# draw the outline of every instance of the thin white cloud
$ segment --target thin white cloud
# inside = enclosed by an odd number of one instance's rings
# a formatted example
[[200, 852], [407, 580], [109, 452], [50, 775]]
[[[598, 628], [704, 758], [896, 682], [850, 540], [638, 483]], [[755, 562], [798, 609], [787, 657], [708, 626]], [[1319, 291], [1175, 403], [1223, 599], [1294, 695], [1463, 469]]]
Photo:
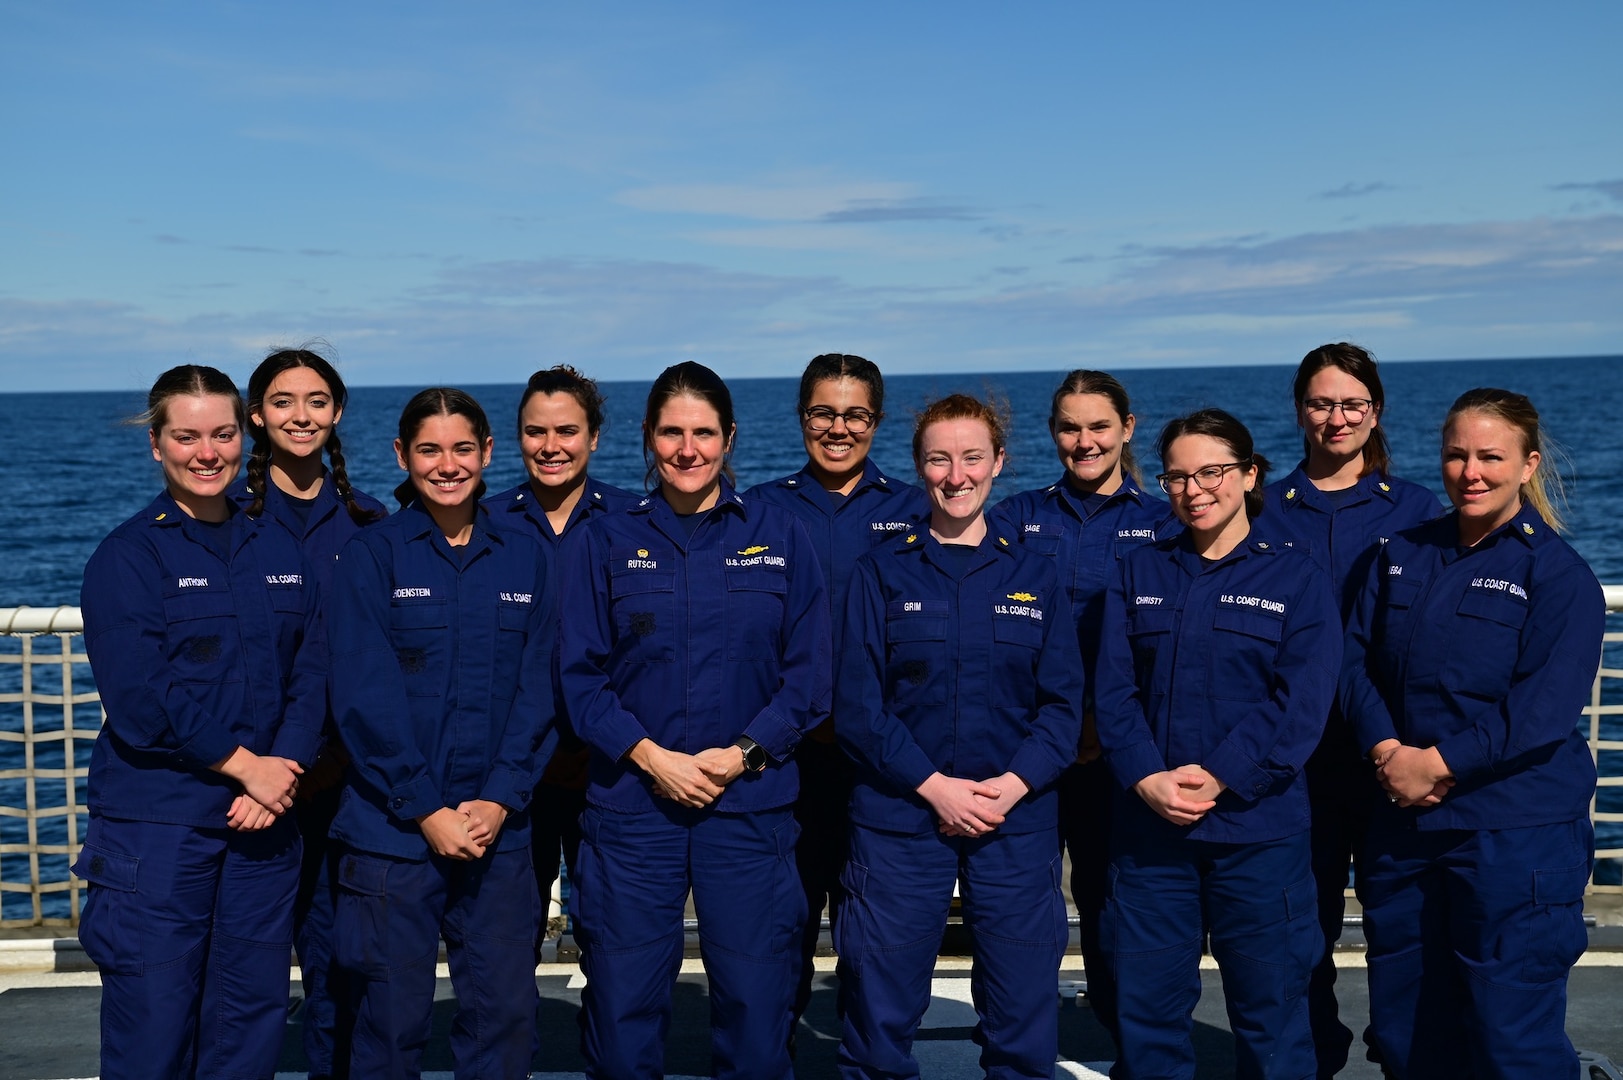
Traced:
[[614, 199], [621, 204], [643, 211], [746, 218], [768, 221], [810, 221], [866, 203], [890, 203], [912, 197], [914, 185], [888, 182], [775, 185], [682, 185], [646, 187], [620, 192]]

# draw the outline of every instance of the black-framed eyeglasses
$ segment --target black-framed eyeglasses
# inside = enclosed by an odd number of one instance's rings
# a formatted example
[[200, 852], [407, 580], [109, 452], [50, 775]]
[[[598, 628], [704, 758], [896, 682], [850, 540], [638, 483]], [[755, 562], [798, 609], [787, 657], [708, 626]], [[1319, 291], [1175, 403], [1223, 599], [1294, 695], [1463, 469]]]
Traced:
[[1249, 468], [1254, 461], [1250, 458], [1235, 462], [1206, 466], [1192, 473], [1172, 472], [1158, 474], [1156, 478], [1162, 490], [1169, 495], [1181, 495], [1185, 493], [1189, 483], [1192, 479], [1200, 490], [1215, 491], [1222, 483], [1228, 470]]
[[854, 408], [838, 413], [828, 407], [815, 406], [802, 411], [804, 427], [813, 432], [820, 433], [830, 431], [837, 420], [843, 421], [847, 430], [854, 434], [861, 434], [871, 429], [877, 420], [876, 415], [868, 409]]
[[1323, 398], [1311, 398], [1303, 401], [1302, 406], [1308, 417], [1316, 422], [1322, 422], [1330, 418], [1334, 410], [1340, 409], [1347, 424], [1354, 425], [1361, 423], [1374, 407], [1373, 400], [1366, 398], [1356, 398], [1337, 401]]

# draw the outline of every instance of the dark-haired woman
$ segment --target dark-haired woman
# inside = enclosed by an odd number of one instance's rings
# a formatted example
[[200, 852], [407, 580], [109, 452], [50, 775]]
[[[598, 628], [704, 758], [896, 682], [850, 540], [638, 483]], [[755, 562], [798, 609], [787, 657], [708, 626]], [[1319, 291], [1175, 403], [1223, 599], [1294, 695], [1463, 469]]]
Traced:
[[317, 755], [325, 713], [325, 649], [308, 562], [295, 539], [277, 525], [239, 512], [226, 493], [241, 463], [245, 409], [232, 381], [214, 368], [186, 365], [162, 374], [148, 396], [151, 454], [162, 467], [166, 490], [104, 540], [86, 565], [83, 599], [86, 647], [106, 715], [88, 770], [90, 826], [74, 872], [90, 883], [79, 939], [101, 973], [101, 1075], [108, 1078], [269, 1076], [275, 1069], [285, 1028], [288, 964], [301, 845], [290, 810], [299, 776]]
[[[588, 467], [604, 423], [604, 400], [596, 382], [566, 364], [533, 373], [522, 395], [518, 412], [518, 443], [528, 477], [524, 483], [486, 500], [488, 513], [509, 527], [532, 532], [549, 552], [549, 566], [556, 572], [558, 551], [565, 534], [599, 515], [627, 508], [640, 497], [589, 476]], [[545, 767], [531, 807], [532, 857], [544, 909], [559, 874], [560, 856], [573, 881], [580, 842], [580, 817], [584, 810], [588, 748], [574, 733], [560, 702], [556, 723], [560, 744]]]
[[[846, 591], [856, 560], [868, 550], [915, 527], [929, 512], [928, 498], [917, 487], [885, 475], [868, 455], [883, 415], [884, 383], [877, 365], [861, 356], [823, 353], [809, 362], [800, 381], [798, 411], [807, 462], [798, 473], [753, 487], [746, 495], [785, 507], [805, 526], [828, 584], [836, 657]], [[838, 879], [845, 863], [849, 827], [850, 763], [836, 744], [833, 716], [810, 732], [797, 753], [802, 787], [795, 815], [802, 829], [796, 851], [797, 865], [809, 908], [801, 943], [801, 962], [793, 1014], [797, 1021], [809, 1004], [822, 911], [827, 903], [831, 925], [836, 922], [842, 894]]]
[[1364, 927], [1367, 938], [1372, 1040], [1388, 1075], [1402, 1079], [1463, 1075], [1521, 1080], [1579, 1074], [1578, 1058], [1564, 1032], [1567, 974], [1587, 945], [1582, 902], [1592, 866], [1593, 830], [1587, 811], [1597, 782], [1594, 761], [1577, 725], [1598, 665], [1605, 617], [1602, 590], [1586, 563], [1559, 536], [1560, 520], [1541, 459], [1543, 438], [1538, 414], [1526, 396], [1497, 389], [1475, 389], [1455, 400], [1442, 429], [1442, 480], [1454, 512], [1398, 533], [1379, 549], [1352, 619], [1341, 685], [1342, 705], [1385, 790], [1372, 813], [1363, 864]]
[[1053, 559], [1068, 593], [1085, 671], [1082, 735], [1075, 761], [1060, 780], [1060, 830], [1071, 857], [1071, 891], [1078, 911], [1089, 1002], [1101, 1024], [1114, 1034], [1114, 990], [1109, 968], [1099, 947], [1099, 923], [1108, 889], [1109, 825], [1114, 786], [1100, 757], [1094, 714], [1093, 689], [1103, 617], [1104, 593], [1122, 558], [1139, 546], [1168, 536], [1179, 527], [1165, 503], [1144, 493], [1130, 446], [1136, 423], [1125, 388], [1105, 371], [1076, 370], [1068, 374], [1053, 394], [1048, 426], [1064, 473], [1055, 483], [1010, 496], [988, 512], [993, 528], [1030, 551]]
[[911, 1049], [929, 999], [931, 976], [956, 885], [961, 885], [965, 921], [975, 935], [972, 986], [981, 1066], [988, 1077], [1051, 1077], [1059, 1049], [1054, 989], [1067, 937], [1054, 783], [1074, 758], [1080, 730], [1081, 667], [1066, 594], [1053, 561], [1029, 554], [988, 528], [983, 508], [1004, 460], [1005, 438], [997, 412], [971, 396], [953, 395], [927, 406], [914, 428], [914, 460], [932, 503], [929, 524], [860, 558], [847, 604], [836, 696], [840, 741], [857, 763], [845, 910], [836, 929], [845, 1010], [839, 1059], [841, 1076], [869, 1080], [920, 1075]]
[[[1314, 558], [1330, 575], [1344, 624], [1382, 539], [1440, 514], [1438, 499], [1423, 486], [1391, 476], [1390, 451], [1383, 427], [1384, 391], [1374, 356], [1356, 344], [1324, 344], [1306, 355], [1296, 371], [1293, 386], [1297, 425], [1303, 430], [1304, 459], [1283, 480], [1267, 486], [1264, 496], [1269, 532]], [[1321, 743], [1306, 766], [1312, 819], [1313, 867], [1327, 951], [1313, 972], [1308, 1001], [1320, 1077], [1334, 1076], [1346, 1063], [1353, 1034], [1338, 1018], [1333, 947], [1342, 930], [1349, 867], [1359, 856], [1374, 779], [1345, 718], [1333, 707]]]
[[692, 893], [711, 1000], [712, 1076], [787, 1079], [792, 1073], [787, 1044], [797, 948], [805, 907], [794, 864], [798, 772], [792, 755], [803, 734], [827, 712], [830, 661], [827, 601], [821, 571], [804, 529], [787, 511], [735, 493], [726, 466], [736, 433], [731, 396], [722, 380], [701, 364], [687, 362], [665, 369], [649, 393], [643, 429], [644, 450], [659, 486], [627, 511], [592, 519], [566, 541], [560, 578], [562, 684], [569, 717], [592, 751], [573, 915], [584, 944], [583, 1047], [592, 1077], [662, 1076], [672, 991], [683, 953], [684, 902]]
[[529, 851], [528, 804], [552, 738], [554, 613], [546, 554], [530, 534], [499, 526], [478, 506], [493, 445], [488, 421], [478, 403], [459, 389], [434, 388], [417, 393], [403, 410], [394, 450], [409, 478], [395, 491], [402, 510], [356, 535], [340, 555], [331, 603], [333, 713], [353, 759], [331, 835], [342, 844], [335, 959], [362, 981], [351, 1059], [353, 1077], [416, 1077], [430, 1032], [438, 942], [444, 938], [459, 1006], [450, 1039], [457, 1077], [524, 1077], [529, 1071], [537, 996], [532, 952], [541, 911]]
[[[328, 595], [333, 566], [342, 547], [360, 528], [387, 515], [383, 505], [350, 485], [337, 429], [347, 402], [347, 388], [329, 360], [308, 349], [284, 349], [270, 353], [249, 377], [247, 401], [252, 449], [244, 476], [232, 488], [231, 495], [250, 517], [267, 516], [289, 530], [301, 543], [312, 567], [314, 583], [322, 596]], [[337, 850], [327, 840], [336, 809], [346, 756], [330, 722], [322, 754], [302, 780], [294, 809], [305, 846], [298, 893], [294, 907], [295, 939], [304, 990], [303, 1047], [312, 1076], [345, 1076], [353, 1007], [341, 970], [331, 967]]]
[[1305, 997], [1310, 972], [1323, 950], [1311, 868], [1305, 763], [1319, 740], [1332, 699], [1342, 646], [1341, 625], [1327, 577], [1312, 559], [1253, 527], [1267, 466], [1241, 422], [1221, 410], [1207, 409], [1171, 421], [1160, 434], [1161, 484], [1186, 531], [1128, 554], [1107, 593], [1095, 697], [1100, 741], [1120, 790], [1113, 816], [1111, 886], [1101, 933], [1117, 979], [1119, 1063], [1125, 1077], [1194, 1077], [1191, 1016], [1200, 992], [1199, 960], [1207, 934], [1222, 975], [1241, 1080], [1314, 1076], [1315, 1062]]

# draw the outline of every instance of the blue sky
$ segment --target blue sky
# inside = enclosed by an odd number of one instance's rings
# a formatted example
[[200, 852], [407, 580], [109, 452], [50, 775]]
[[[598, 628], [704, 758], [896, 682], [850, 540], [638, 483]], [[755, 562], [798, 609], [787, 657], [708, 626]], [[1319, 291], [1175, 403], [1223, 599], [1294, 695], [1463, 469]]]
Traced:
[[270, 347], [323, 338], [355, 384], [519, 381], [533, 368], [567, 360], [605, 379], [648, 377], [676, 359], [699, 358], [731, 376], [794, 374], [819, 351], [859, 352], [895, 372], [1292, 362], [1321, 341], [1354, 339], [1388, 360], [1623, 353], [1623, 6], [1612, 2], [1280, 4], [464, 4], [0, 3], [0, 369], [6, 390], [140, 387], [173, 362], [215, 363], [241, 376]]

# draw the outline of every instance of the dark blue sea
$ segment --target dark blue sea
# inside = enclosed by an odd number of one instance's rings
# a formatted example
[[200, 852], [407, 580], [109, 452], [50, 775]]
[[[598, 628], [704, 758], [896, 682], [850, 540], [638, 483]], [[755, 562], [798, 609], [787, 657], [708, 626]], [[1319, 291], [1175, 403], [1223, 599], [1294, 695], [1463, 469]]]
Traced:
[[[143, 409], [144, 389], [127, 392], [0, 394], [0, 430], [9, 431], [6, 457], [14, 498], [0, 530], [0, 607], [78, 604], [83, 564], [102, 536], [153, 498], [162, 483], [143, 429], [123, 422]], [[1604, 583], [1623, 584], [1623, 488], [1617, 414], [1623, 403], [1623, 356], [1562, 359], [1386, 363], [1382, 369], [1388, 403], [1382, 418], [1394, 451], [1396, 473], [1438, 491], [1438, 435], [1447, 406], [1463, 389], [1495, 385], [1526, 393], [1534, 400], [1560, 450], [1545, 453], [1545, 466], [1558, 465], [1568, 490], [1568, 538]], [[927, 401], [957, 390], [1000, 398], [1013, 416], [1009, 462], [999, 482], [998, 496], [1054, 481], [1060, 473], [1046, 429], [1047, 404], [1060, 372], [1013, 372], [933, 376], [896, 376], [887, 380], [886, 420], [876, 439], [874, 457], [888, 472], [910, 478], [911, 419]], [[1302, 455], [1290, 394], [1291, 366], [1122, 371], [1138, 417], [1139, 446], [1150, 452], [1160, 426], [1173, 415], [1212, 404], [1244, 419], [1281, 478]], [[804, 460], [795, 413], [797, 379], [775, 378], [732, 381], [739, 431], [734, 463], [740, 488], [797, 470]], [[341, 427], [352, 482], [392, 506], [391, 491], [402, 477], [390, 447], [399, 410], [418, 387], [355, 387]], [[647, 382], [605, 382], [609, 419], [592, 464], [593, 474], [624, 489], [645, 490], [639, 427]], [[493, 492], [523, 479], [514, 436], [520, 384], [466, 387], [486, 406], [496, 430], [495, 462], [486, 475]], [[0, 732], [21, 730], [20, 707], [0, 704]], [[0, 818], [0, 844], [24, 840], [19, 819]], [[22, 765], [18, 744], [0, 742], [0, 771]], [[19, 855], [0, 859], [0, 874], [10, 882], [27, 869]], [[1623, 811], [1623, 788], [1602, 789], [1601, 809]], [[0, 694], [18, 688], [17, 666], [0, 665]], [[20, 781], [0, 779], [0, 802], [17, 805]], [[1602, 756], [1602, 773], [1623, 774], [1622, 753]], [[1602, 847], [1623, 844], [1623, 829], [1603, 826]], [[15, 896], [5, 895], [4, 917], [25, 917]], [[1623, 667], [1623, 647], [1610, 648], [1608, 666]], [[95, 724], [93, 705], [75, 719], [80, 726]], [[1606, 880], [1619, 881], [1619, 866], [1602, 868]], [[1623, 737], [1623, 725], [1613, 718], [1611, 738]], [[1607, 700], [1623, 700], [1615, 679]], [[60, 831], [59, 821], [45, 820], [41, 829]], [[1614, 617], [1609, 629], [1623, 630], [1623, 620]], [[245, 385], [248, 369], [233, 373]]]

